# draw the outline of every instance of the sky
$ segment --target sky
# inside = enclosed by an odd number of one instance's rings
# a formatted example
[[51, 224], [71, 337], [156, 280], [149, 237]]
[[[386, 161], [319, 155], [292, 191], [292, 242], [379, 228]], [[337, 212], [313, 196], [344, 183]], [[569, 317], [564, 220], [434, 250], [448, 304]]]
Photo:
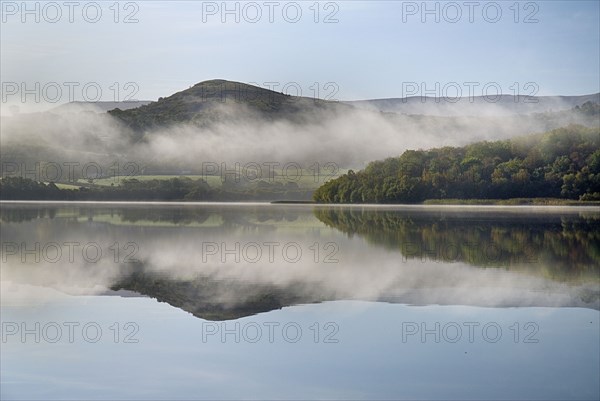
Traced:
[[497, 93], [531, 95], [580, 95], [600, 92], [600, 10], [598, 1], [458, 1], [454, 2], [360, 1], [259, 1], [255, 2], [159, 1], [37, 2], [1, 1], [0, 53], [1, 57], [2, 109], [16, 105], [21, 108], [54, 105], [74, 100], [120, 101], [133, 99], [154, 100], [185, 89], [199, 82], [219, 78], [249, 83], [296, 95], [342, 100], [399, 97], [414, 95], [466, 97]]

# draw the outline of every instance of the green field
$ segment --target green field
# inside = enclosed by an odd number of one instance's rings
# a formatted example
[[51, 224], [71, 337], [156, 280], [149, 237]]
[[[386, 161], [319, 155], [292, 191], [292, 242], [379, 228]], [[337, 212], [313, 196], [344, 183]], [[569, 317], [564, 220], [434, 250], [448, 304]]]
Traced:
[[[289, 182], [296, 182], [301, 189], [315, 189], [327, 181], [336, 178], [347, 171], [342, 169], [334, 174], [327, 174], [315, 175], [314, 171], [310, 170], [304, 170], [296, 176], [284, 176], [281, 171], [275, 170], [274, 177], [254, 178], [245, 182], [249, 184], [257, 183], [262, 180], [272, 184], [277, 183], [285, 184]], [[133, 176], [117, 176], [104, 178], [93, 180], [93, 184], [101, 186], [119, 185], [123, 180], [134, 179], [141, 181], [158, 180], [166, 180], [174, 178], [188, 178], [193, 180], [204, 179], [213, 188], [221, 188], [223, 183], [221, 176], [217, 175], [135, 175]], [[76, 182], [82, 185], [88, 185], [90, 184], [87, 180], [81, 179]], [[60, 184], [65, 186], [65, 188], [78, 188], [78, 185]]]
[[[72, 190], [76, 190], [80, 188], [80, 185], [71, 184], [59, 183], [54, 184], [60, 189]], [[48, 182], [45, 182], [45, 184], [48, 184]]]
[[[101, 186], [119, 185], [124, 180], [135, 179], [140, 181], [159, 180], [167, 180], [173, 178], [180, 178], [185, 177], [193, 180], [204, 179], [208, 182], [211, 187], [217, 188], [221, 186], [221, 181], [219, 176], [186, 175], [133, 175], [129, 176], [117, 176], [92, 180], [93, 184]], [[90, 183], [86, 180], [80, 178], [77, 182], [83, 185]]]

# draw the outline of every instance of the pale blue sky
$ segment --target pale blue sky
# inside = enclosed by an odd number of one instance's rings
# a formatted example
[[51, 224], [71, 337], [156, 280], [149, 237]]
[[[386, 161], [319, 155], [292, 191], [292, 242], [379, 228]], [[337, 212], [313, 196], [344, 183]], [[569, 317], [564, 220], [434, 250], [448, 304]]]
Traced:
[[[65, 89], [58, 103], [69, 100], [67, 82], [78, 82], [80, 87], [73, 93], [81, 101], [81, 86], [95, 81], [102, 89], [102, 100], [113, 100], [115, 93], [110, 84], [117, 81], [121, 89], [118, 97], [121, 101], [127, 93], [123, 87], [127, 82], [134, 82], [140, 87], [134, 98], [155, 100], [207, 79], [220, 78], [262, 84], [277, 82], [280, 90], [286, 83], [297, 82], [304, 96], [314, 96], [314, 82], [320, 83], [320, 98], [332, 93], [333, 87], [325, 88], [326, 82], [335, 82], [340, 91], [333, 97], [340, 99], [400, 97], [406, 94], [403, 84], [415, 82], [435, 91], [435, 84], [459, 83], [467, 96], [465, 82], [477, 82], [474, 95], [481, 95], [481, 87], [487, 83], [497, 83], [504, 93], [513, 94], [516, 81], [522, 95], [529, 93], [524, 84], [535, 82], [538, 95], [579, 95], [600, 92], [600, 13], [598, 1], [542, 1], [517, 3], [520, 11], [515, 24], [515, 1], [478, 2], [470, 23], [466, 2], [427, 2], [427, 8], [439, 7], [439, 24], [431, 14], [425, 22], [421, 21], [422, 2], [380, 1], [367, 2], [349, 1], [320, 2], [319, 23], [314, 23], [314, 1], [298, 2], [303, 12], [298, 23], [287, 22], [281, 9], [288, 7], [288, 17], [294, 15], [292, 2], [278, 1], [273, 22], [269, 23], [268, 8], [263, 1], [256, 2], [263, 14], [257, 23], [247, 22], [243, 12], [246, 2], [240, 2], [240, 22], [236, 23], [232, 14], [222, 23], [220, 9], [214, 15], [202, 14], [213, 6], [221, 7], [222, 2], [187, 1], [183, 2], [135, 1], [137, 23], [125, 24], [121, 21], [135, 6], [120, 2], [119, 24], [114, 22], [113, 1], [102, 2], [102, 18], [95, 24], [84, 21], [82, 7], [91, 2], [81, 1], [74, 13], [74, 23], [68, 22], [68, 9], [59, 2], [63, 16], [56, 24], [44, 20], [54, 18], [54, 11], [40, 3], [39, 24], [31, 14], [22, 22], [21, 2], [2, 1], [1, 54], [1, 82], [26, 83], [28, 88], [54, 81]], [[495, 5], [499, 5], [503, 14], [495, 24], [485, 20], [495, 17]], [[335, 10], [336, 23], [323, 24], [323, 17]], [[456, 16], [456, 4], [463, 15], [455, 24], [448, 21]], [[16, 94], [3, 99], [3, 106], [20, 97]], [[530, 13], [537, 23], [523, 23]], [[254, 9], [247, 8], [247, 18], [254, 18]], [[228, 7], [235, 8], [235, 2], [229, 2]], [[27, 4], [34, 9], [34, 1]]]

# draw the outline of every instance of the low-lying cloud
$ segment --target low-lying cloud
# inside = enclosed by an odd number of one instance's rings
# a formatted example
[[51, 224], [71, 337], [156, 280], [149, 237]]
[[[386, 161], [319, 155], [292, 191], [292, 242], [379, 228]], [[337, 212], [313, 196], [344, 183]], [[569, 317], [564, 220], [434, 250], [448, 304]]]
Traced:
[[444, 146], [458, 146], [480, 140], [498, 140], [531, 133], [540, 132], [570, 124], [597, 125], [597, 119], [572, 111], [544, 114], [484, 116], [465, 116], [443, 117], [384, 113], [345, 106], [328, 109], [307, 110], [300, 117], [284, 118], [265, 118], [236, 103], [222, 103], [214, 109], [219, 117], [217, 121], [200, 125], [186, 122], [166, 127], [150, 129], [143, 132], [134, 132], [110, 114], [87, 111], [59, 111], [2, 118], [2, 161], [26, 160], [30, 162], [86, 162], [109, 163], [119, 160], [136, 162], [155, 171], [187, 171], [200, 169], [202, 162], [227, 163], [296, 162], [307, 168], [316, 162], [321, 163], [331, 162], [342, 168], [362, 168], [370, 161], [397, 156], [407, 149], [422, 149]]

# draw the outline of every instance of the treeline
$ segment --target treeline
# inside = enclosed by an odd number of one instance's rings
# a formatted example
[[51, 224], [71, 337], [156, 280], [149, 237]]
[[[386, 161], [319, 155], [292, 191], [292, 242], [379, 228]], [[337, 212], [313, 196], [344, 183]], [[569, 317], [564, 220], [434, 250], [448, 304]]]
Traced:
[[600, 200], [600, 129], [573, 125], [540, 134], [530, 135], [509, 140], [489, 142], [485, 141], [461, 147], [446, 147], [427, 150], [407, 150], [399, 157], [370, 163], [363, 171], [355, 172], [351, 170], [346, 174], [326, 183], [316, 190], [313, 197], [317, 202], [336, 203], [418, 203], [430, 199], [497, 199], [546, 197], [582, 200]]
[[74, 189], [61, 188], [52, 182], [44, 183], [21, 177], [9, 177], [0, 179], [0, 199], [5, 200], [78, 200], [101, 201], [242, 201], [282, 199], [287, 200], [310, 199], [311, 191], [299, 188], [295, 183], [261, 182], [254, 188], [223, 189], [219, 188], [212, 188], [204, 179], [193, 179], [185, 177], [147, 180], [127, 179], [123, 180], [120, 185], [102, 186], [84, 186]]

